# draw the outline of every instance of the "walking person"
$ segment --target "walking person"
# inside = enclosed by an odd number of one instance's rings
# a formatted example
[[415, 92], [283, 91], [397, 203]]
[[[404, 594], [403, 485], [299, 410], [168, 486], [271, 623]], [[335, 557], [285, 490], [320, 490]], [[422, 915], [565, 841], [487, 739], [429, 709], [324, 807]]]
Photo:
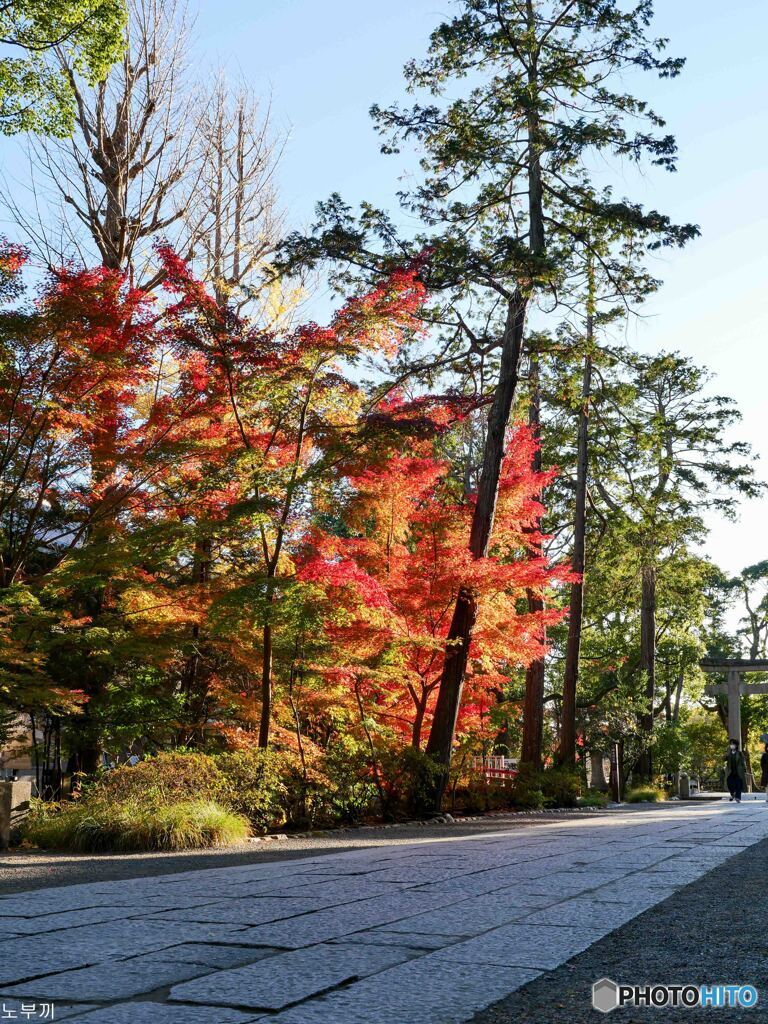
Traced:
[[761, 787], [766, 791], [766, 802], [768, 802], [768, 743], [766, 743], [764, 752], [761, 757]]
[[731, 738], [729, 745], [729, 750], [725, 757], [727, 777], [726, 781], [730, 796], [730, 800], [740, 803], [743, 790], [746, 786], [746, 765], [743, 752], [739, 748], [740, 744], [737, 739]]

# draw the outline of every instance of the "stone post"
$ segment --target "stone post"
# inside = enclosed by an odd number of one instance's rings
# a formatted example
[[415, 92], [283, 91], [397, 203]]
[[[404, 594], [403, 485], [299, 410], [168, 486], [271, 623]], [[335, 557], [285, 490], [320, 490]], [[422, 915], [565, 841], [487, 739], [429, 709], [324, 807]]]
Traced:
[[739, 671], [731, 669], [728, 673], [728, 717], [729, 737], [737, 740], [741, 745], [741, 726], [740, 689], [741, 677]]
[[0, 781], [0, 849], [7, 849], [13, 837], [14, 839], [22, 821], [29, 811], [32, 792], [32, 785], [31, 780], [22, 779], [14, 781]]
[[605, 777], [604, 768], [604, 755], [602, 751], [599, 752], [593, 751], [590, 754], [590, 787], [598, 790], [602, 792], [608, 792], [610, 787], [608, 782]]
[[613, 802], [620, 803], [622, 800], [621, 758], [620, 744], [616, 742], [612, 742], [610, 750], [610, 788]]

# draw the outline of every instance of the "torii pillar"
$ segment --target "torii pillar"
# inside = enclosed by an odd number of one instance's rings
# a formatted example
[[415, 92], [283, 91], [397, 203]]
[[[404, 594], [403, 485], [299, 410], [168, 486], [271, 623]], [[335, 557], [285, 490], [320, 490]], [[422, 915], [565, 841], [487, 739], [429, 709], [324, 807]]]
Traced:
[[740, 699], [742, 694], [768, 694], [768, 683], [756, 683], [747, 685], [742, 682], [742, 675], [746, 673], [768, 673], [768, 659], [751, 660], [747, 659], [727, 659], [707, 658], [700, 661], [700, 667], [707, 673], [727, 673], [727, 684], [710, 684], [705, 687], [705, 692], [709, 695], [727, 695], [728, 705], [728, 730], [729, 738], [737, 739], [741, 744], [741, 714]]

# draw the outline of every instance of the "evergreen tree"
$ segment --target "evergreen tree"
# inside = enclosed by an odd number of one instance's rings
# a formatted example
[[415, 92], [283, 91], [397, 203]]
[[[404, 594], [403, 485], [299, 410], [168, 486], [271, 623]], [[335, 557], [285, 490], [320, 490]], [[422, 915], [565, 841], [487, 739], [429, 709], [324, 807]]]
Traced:
[[[594, 243], [619, 231], [635, 250], [683, 244], [697, 233], [691, 225], [679, 227], [657, 211], [647, 211], [597, 185], [590, 171], [596, 156], [675, 167], [676, 147], [661, 118], [645, 103], [620, 89], [622, 73], [643, 69], [667, 78], [679, 74], [683, 60], [664, 56], [665, 41], [649, 37], [653, 4], [644, 1], [624, 12], [615, 0], [540, 2], [463, 0], [459, 14], [433, 31], [428, 57], [405, 67], [408, 89], [429, 97], [411, 107], [372, 108], [374, 118], [385, 139], [384, 152], [396, 152], [406, 142], [418, 146], [423, 176], [419, 186], [401, 195], [403, 206], [427, 226], [408, 246], [397, 240], [387, 219], [368, 207], [357, 221], [337, 196], [321, 208], [321, 218], [311, 239], [293, 236], [284, 248], [284, 267], [332, 256], [367, 271], [380, 265], [382, 251], [369, 244], [372, 229], [384, 243], [384, 258], [402, 258], [403, 250], [428, 249], [432, 255], [426, 281], [443, 300], [435, 317], [449, 341], [441, 352], [443, 366], [454, 367], [474, 358], [499, 361], [495, 382], [488, 386], [489, 411], [469, 546], [474, 557], [484, 557], [492, 534], [505, 435], [518, 388], [528, 312], [539, 300], [556, 301], [578, 269], [574, 261], [594, 255], [609, 277], [617, 270], [617, 254], [600, 252], [596, 244], [584, 244], [584, 220]], [[469, 587], [457, 596], [429, 750], [441, 763], [448, 764], [477, 606]], [[637, 297], [637, 281], [620, 284], [628, 301]]]

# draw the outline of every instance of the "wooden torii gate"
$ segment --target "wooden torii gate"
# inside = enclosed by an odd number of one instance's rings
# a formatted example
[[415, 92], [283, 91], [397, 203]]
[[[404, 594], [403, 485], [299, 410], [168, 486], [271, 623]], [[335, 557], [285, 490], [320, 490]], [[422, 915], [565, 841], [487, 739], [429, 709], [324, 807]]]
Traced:
[[706, 658], [699, 663], [702, 670], [709, 673], [727, 673], [727, 682], [723, 684], [710, 684], [705, 687], [705, 692], [709, 695], [728, 695], [728, 738], [736, 738], [741, 744], [741, 712], [740, 699], [742, 694], [768, 694], [768, 682], [749, 684], [742, 683], [742, 675], [746, 673], [768, 673], [768, 659], [749, 660], [745, 659]]

